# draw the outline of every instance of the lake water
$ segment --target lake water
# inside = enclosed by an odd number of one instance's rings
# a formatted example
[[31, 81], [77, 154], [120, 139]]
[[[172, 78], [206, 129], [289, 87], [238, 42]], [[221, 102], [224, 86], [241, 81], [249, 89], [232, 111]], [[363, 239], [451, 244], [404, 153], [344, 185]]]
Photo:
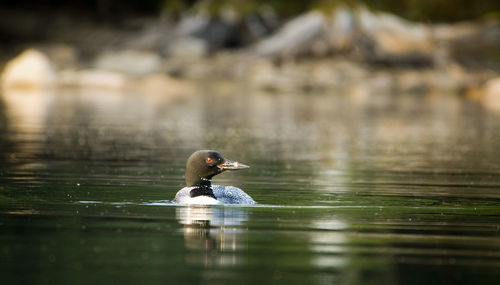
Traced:
[[[454, 95], [376, 94], [277, 94], [245, 92], [243, 87], [227, 87], [223, 93], [207, 87], [199, 94], [185, 97], [122, 93], [103, 90], [19, 91], [0, 95], [0, 267], [2, 284], [389, 284], [500, 284], [500, 116], [487, 111], [479, 104]], [[217, 149], [227, 158], [251, 165], [247, 170], [224, 173], [215, 177], [214, 183], [241, 187], [259, 203], [255, 206], [183, 207], [169, 202], [184, 184], [184, 167], [186, 159], [195, 149]]]

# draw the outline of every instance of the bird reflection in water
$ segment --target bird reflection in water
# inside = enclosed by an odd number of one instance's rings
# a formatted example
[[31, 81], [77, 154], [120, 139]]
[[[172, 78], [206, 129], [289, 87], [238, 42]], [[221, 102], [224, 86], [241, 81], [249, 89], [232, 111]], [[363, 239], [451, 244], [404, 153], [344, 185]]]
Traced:
[[194, 251], [186, 256], [187, 262], [191, 264], [197, 264], [201, 263], [205, 266], [218, 265], [235, 265], [239, 263], [239, 256], [237, 252], [247, 248], [247, 238], [245, 234], [247, 230], [243, 225], [248, 219], [248, 213], [244, 208], [228, 207], [194, 206], [188, 207], [178, 207], [176, 210], [176, 217], [179, 222], [184, 225], [182, 230], [184, 235], [185, 245], [187, 249]]

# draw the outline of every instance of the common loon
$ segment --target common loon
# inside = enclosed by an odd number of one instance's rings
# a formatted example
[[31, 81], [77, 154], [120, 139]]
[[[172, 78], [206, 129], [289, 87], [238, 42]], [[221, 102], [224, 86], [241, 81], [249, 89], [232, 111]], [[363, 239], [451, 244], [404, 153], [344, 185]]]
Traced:
[[211, 181], [212, 177], [227, 170], [236, 170], [249, 168], [249, 166], [236, 162], [225, 159], [219, 152], [211, 150], [198, 150], [191, 155], [187, 160], [185, 176], [187, 186], [178, 191], [173, 201], [174, 203], [196, 205], [236, 204], [255, 204], [256, 202], [247, 194], [239, 188], [232, 186], [211, 185]]

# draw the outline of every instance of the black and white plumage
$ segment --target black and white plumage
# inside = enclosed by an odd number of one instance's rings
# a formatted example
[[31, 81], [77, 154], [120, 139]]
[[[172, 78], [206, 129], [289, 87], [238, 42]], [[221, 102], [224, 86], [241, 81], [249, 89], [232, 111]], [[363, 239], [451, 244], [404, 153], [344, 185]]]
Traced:
[[210, 150], [200, 150], [193, 153], [188, 159], [186, 166], [186, 184], [187, 186], [178, 191], [173, 201], [175, 203], [193, 205], [206, 205], [229, 204], [255, 204], [256, 202], [247, 194], [242, 190], [233, 186], [211, 185], [211, 181], [212, 177], [227, 170], [238, 170], [248, 168], [249, 166], [236, 162], [225, 159], [220, 153]]
[[203, 195], [192, 197], [190, 195], [191, 190], [196, 187], [185, 187], [178, 191], [174, 200], [175, 203], [183, 204], [202, 205], [232, 204], [255, 204], [256, 202], [247, 194], [239, 188], [232, 186], [212, 185], [212, 190], [215, 198], [209, 196]]

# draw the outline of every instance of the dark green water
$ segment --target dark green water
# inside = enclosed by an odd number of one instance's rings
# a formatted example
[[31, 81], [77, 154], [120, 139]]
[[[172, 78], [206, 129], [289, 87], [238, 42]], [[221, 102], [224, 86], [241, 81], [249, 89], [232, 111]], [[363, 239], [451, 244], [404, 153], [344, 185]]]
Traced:
[[[107, 91], [11, 92], [0, 97], [0, 284], [381, 284], [500, 284], [500, 117], [483, 109], [481, 105], [452, 96], [373, 95], [374, 100], [355, 96], [328, 94], [243, 94], [223, 96], [207, 88], [206, 94], [185, 98], [161, 98], [136, 94], [119, 94]], [[168, 203], [182, 186], [185, 160], [193, 150], [215, 148], [229, 158], [251, 165], [249, 170], [218, 175], [214, 183], [239, 186], [260, 203], [256, 206], [181, 207]]]

